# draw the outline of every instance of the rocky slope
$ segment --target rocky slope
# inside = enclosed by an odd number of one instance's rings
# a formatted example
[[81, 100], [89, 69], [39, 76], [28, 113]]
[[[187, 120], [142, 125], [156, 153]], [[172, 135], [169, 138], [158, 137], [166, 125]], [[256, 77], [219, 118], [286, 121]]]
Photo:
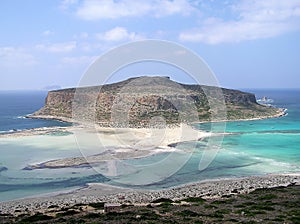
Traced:
[[57, 90], [49, 92], [45, 102], [45, 106], [31, 116], [37, 118], [49, 118], [67, 120], [73, 118], [73, 120], [96, 122], [103, 126], [133, 126], [138, 127], [149, 126], [149, 124], [161, 124], [163, 120], [167, 124], [189, 123], [194, 122], [215, 120], [228, 120], [251, 119], [264, 118], [282, 115], [281, 109], [272, 108], [261, 105], [256, 102], [255, 95], [241, 91], [207, 86], [181, 84], [170, 80], [168, 77], [140, 77], [138, 78], [133, 78], [117, 83], [100, 86]]

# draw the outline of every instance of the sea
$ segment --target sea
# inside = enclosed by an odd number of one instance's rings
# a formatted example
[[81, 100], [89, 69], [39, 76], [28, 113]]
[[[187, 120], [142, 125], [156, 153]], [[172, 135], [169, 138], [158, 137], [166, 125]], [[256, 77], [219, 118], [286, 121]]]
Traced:
[[[230, 178], [283, 173], [300, 173], [300, 90], [252, 89], [245, 90], [256, 94], [257, 99], [266, 96], [273, 100], [273, 106], [287, 109], [287, 115], [282, 117], [259, 120], [226, 122], [226, 132], [230, 135], [224, 135], [219, 151], [207, 168], [199, 171], [199, 164], [204, 152], [205, 144], [197, 144], [197, 149], [192, 152], [190, 157], [182, 167], [172, 174], [160, 181], [142, 186], [134, 187], [149, 189], [161, 189], [199, 181], [223, 178]], [[62, 158], [82, 156], [80, 149], [72, 133], [55, 133], [33, 136], [0, 138], [0, 201], [5, 201], [57, 192], [71, 191], [83, 187], [89, 183], [103, 183], [115, 185], [119, 185], [109, 178], [89, 167], [84, 167], [53, 169], [45, 169], [29, 170], [24, 168], [31, 164]], [[64, 127], [72, 124], [53, 120], [31, 119], [24, 117], [43, 107], [47, 91], [0, 91], [0, 135], [36, 128]], [[168, 153], [162, 153], [148, 157], [132, 160], [127, 163], [142, 165], [157, 162], [164, 159]], [[209, 132], [212, 127], [209, 123], [195, 124], [195, 128]], [[185, 149], [193, 146], [194, 142], [186, 142]], [[160, 172], [160, 170], [153, 170], [153, 172]]]

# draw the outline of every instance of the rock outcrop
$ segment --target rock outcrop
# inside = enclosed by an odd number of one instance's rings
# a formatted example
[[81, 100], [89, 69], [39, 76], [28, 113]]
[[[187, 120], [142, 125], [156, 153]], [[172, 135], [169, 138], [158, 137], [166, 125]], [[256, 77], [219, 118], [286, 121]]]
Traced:
[[65, 120], [72, 118], [81, 121], [95, 121], [103, 126], [117, 126], [122, 127], [127, 126], [142, 127], [150, 124], [161, 123], [162, 119], [167, 124], [189, 123], [203, 121], [208, 121], [250, 119], [262, 118], [276, 116], [282, 112], [278, 109], [265, 106], [258, 104], [254, 94], [228, 89], [209, 86], [181, 84], [170, 80], [168, 77], [141, 77], [137, 78], [133, 78], [117, 83], [91, 87], [63, 89], [49, 92], [45, 102], [45, 106], [31, 116], [37, 118], [49, 118]]

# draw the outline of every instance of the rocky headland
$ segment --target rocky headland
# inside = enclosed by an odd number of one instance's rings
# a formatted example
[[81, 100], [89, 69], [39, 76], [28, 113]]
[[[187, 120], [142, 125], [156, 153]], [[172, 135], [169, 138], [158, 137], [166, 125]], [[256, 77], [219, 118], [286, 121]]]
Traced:
[[[82, 121], [93, 121], [104, 127], [149, 127], [149, 125], [161, 124], [161, 122], [155, 120], [155, 117], [162, 117], [166, 125], [175, 125], [181, 123], [190, 123], [210, 121], [238, 120], [247, 119], [259, 119], [280, 116], [284, 115], [284, 111], [281, 109], [258, 104], [254, 94], [244, 92], [240, 91], [216, 87], [200, 85], [191, 85], [178, 83], [171, 80], [167, 77], [140, 77], [129, 79], [121, 82], [99, 86], [63, 89], [61, 90], [50, 91], [45, 101], [45, 106], [28, 117], [32, 118], [53, 119], [75, 122]], [[122, 118], [125, 113], [126, 117]]]
[[[84, 125], [68, 127], [41, 128], [1, 135], [0, 138], [21, 137], [33, 135], [44, 135], [56, 133], [60, 135], [67, 135], [75, 133], [79, 136], [89, 134], [96, 135], [106, 141], [110, 147], [113, 141], [116, 147], [98, 154], [81, 157], [62, 158], [29, 165], [24, 170], [72, 168], [87, 166], [115, 159], [138, 158], [173, 149], [178, 142], [191, 141], [197, 141], [211, 136], [213, 133], [196, 130], [187, 124], [198, 122], [233, 120], [248, 120], [284, 116], [285, 110], [258, 104], [253, 94], [240, 91], [208, 86], [180, 84], [172, 81], [167, 77], [148, 77], [140, 82], [136, 82], [137, 78], [133, 78], [117, 83], [101, 86], [64, 89], [49, 92], [45, 102], [45, 106], [28, 117], [43, 119], [53, 119], [83, 124], [82, 121], [86, 121], [99, 124], [91, 128]], [[158, 201], [167, 200], [172, 207], [176, 202], [181, 209], [186, 209], [187, 201], [204, 200], [212, 200], [211, 204], [215, 207], [218, 202], [213, 200], [221, 200], [234, 197], [241, 194], [241, 198], [246, 198], [245, 194], [263, 188], [295, 186], [299, 189], [299, 174], [281, 174], [277, 175], [256, 176], [241, 178], [210, 180], [159, 190], [149, 190], [124, 188], [102, 184], [90, 184], [82, 188], [68, 192], [62, 192], [5, 202], [0, 202], [0, 222], [9, 223], [32, 217], [39, 222], [41, 218], [62, 220], [63, 215], [83, 214], [88, 218], [100, 215], [105, 211], [94, 209], [93, 206], [118, 205], [118, 209], [128, 207], [158, 208], [167, 205]], [[131, 144], [131, 148], [124, 148], [121, 143], [116, 142], [116, 137]], [[161, 125], [165, 126], [164, 138], [160, 138], [160, 131], [154, 130]], [[163, 218], [169, 216], [163, 212], [154, 211]], [[212, 211], [210, 218], [217, 212], [213, 207], [206, 207]], [[0, 165], [0, 172], [7, 171], [6, 167]], [[153, 132], [157, 131], [157, 139], [153, 138]], [[241, 205], [237, 203], [233, 208], [237, 210]], [[123, 113], [128, 119], [124, 121]], [[208, 220], [210, 224], [216, 220]], [[146, 149], [153, 145], [150, 151]], [[189, 213], [191, 218], [194, 213]], [[119, 120], [117, 116], [122, 116]]]

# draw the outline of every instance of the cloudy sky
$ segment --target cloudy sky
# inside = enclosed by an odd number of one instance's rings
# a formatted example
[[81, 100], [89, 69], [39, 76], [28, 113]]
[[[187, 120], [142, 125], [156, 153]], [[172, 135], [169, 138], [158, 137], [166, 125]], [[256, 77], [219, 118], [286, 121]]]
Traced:
[[226, 0], [222, 1], [212, 0], [67, 0], [0, 0], [0, 90], [13, 89], [41, 89], [47, 86], [56, 85], [63, 87], [76, 86], [89, 65], [99, 56], [112, 48], [128, 42], [149, 39], [158, 39], [171, 41], [182, 45], [190, 49], [202, 57], [214, 72], [221, 85], [230, 88], [300, 88], [300, 0]]

